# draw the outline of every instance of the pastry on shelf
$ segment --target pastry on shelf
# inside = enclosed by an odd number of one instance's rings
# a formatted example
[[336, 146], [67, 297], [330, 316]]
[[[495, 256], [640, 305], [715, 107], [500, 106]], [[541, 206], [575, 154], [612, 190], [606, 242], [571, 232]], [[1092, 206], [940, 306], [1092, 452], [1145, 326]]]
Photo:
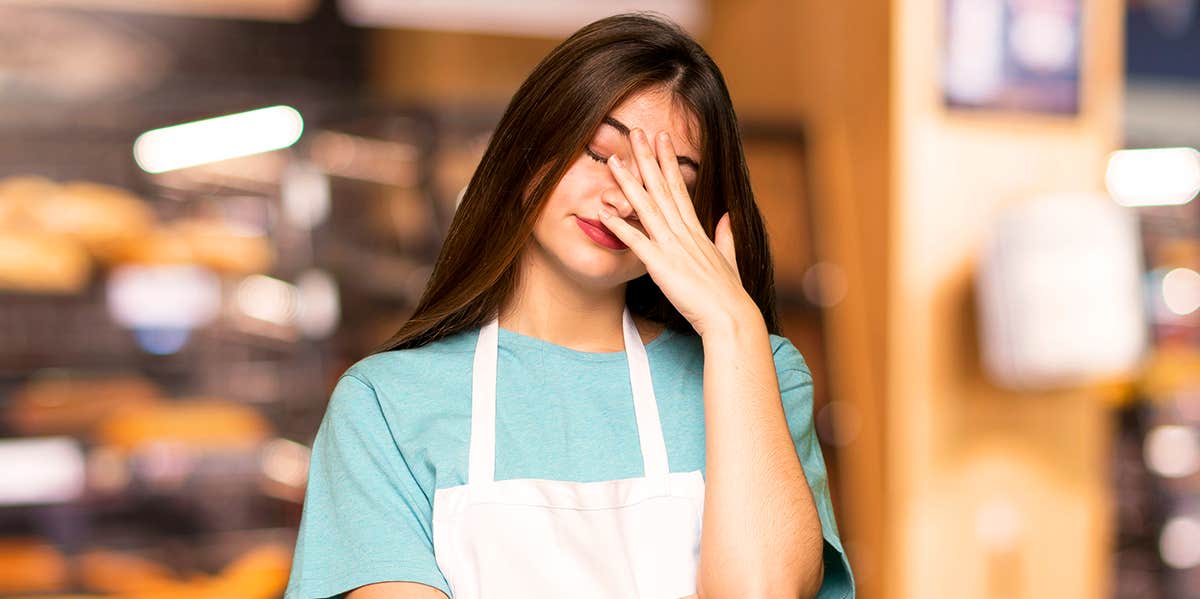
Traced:
[[52, 194], [24, 207], [26, 217], [33, 227], [44, 232], [66, 236], [80, 242], [97, 258], [104, 260], [113, 244], [139, 235], [155, 226], [155, 216], [151, 206], [138, 196], [122, 188], [93, 182], [77, 181], [60, 184]]
[[120, 595], [173, 590], [177, 584], [176, 576], [170, 568], [155, 561], [131, 554], [103, 549], [92, 549], [84, 552], [75, 559], [83, 586], [90, 590]]
[[218, 575], [196, 574], [177, 576], [167, 567], [140, 557], [104, 550], [89, 551], [79, 559], [85, 587], [122, 599], [226, 599], [234, 596], [240, 599], [274, 599], [282, 594], [286, 586], [291, 564], [291, 551], [287, 546], [268, 544], [253, 548], [230, 563]]
[[4, 595], [5, 599], [120, 599], [119, 597], [115, 597], [108, 595], [67, 593], [69, 594], [43, 593], [39, 593], [31, 595], [18, 594], [12, 595]]
[[74, 294], [86, 289], [91, 276], [92, 264], [87, 251], [80, 243], [70, 238], [38, 231], [0, 228], [0, 289], [29, 293]]
[[192, 249], [195, 260], [218, 272], [239, 275], [268, 272], [275, 263], [276, 256], [269, 239], [262, 233], [250, 227], [213, 219], [182, 219], [168, 224], [168, 229], [186, 241]]
[[9, 428], [22, 435], [31, 436], [62, 435], [81, 436], [86, 434], [99, 422], [121, 408], [135, 406], [149, 406], [158, 402], [163, 394], [158, 386], [144, 377], [134, 374], [117, 374], [101, 376], [74, 374], [76, 375], [34, 376], [14, 391], [4, 406], [3, 417]]
[[210, 397], [195, 397], [119, 409], [99, 423], [94, 432], [95, 441], [110, 447], [131, 452], [146, 444], [155, 443], [177, 444], [199, 451], [209, 450], [246, 449], [255, 447], [272, 435], [272, 427], [259, 411], [250, 406]]
[[199, 264], [190, 242], [169, 229], [161, 226], [142, 231], [136, 235], [114, 241], [106, 245], [102, 259], [109, 265], [129, 264], [146, 265], [166, 265]]
[[292, 554], [290, 548], [276, 544], [268, 544], [254, 548], [240, 556], [222, 570], [220, 574], [211, 581], [211, 589], [214, 593], [213, 597], [229, 597], [235, 595], [244, 599], [271, 599], [279, 596], [284, 592], [290, 571]]
[[69, 582], [69, 568], [67, 560], [54, 546], [44, 540], [34, 537], [0, 537], [0, 595], [7, 596], [13, 593], [28, 593], [59, 592], [67, 589]]
[[147, 231], [136, 237], [112, 244], [106, 261], [116, 264], [164, 265], [169, 264], [197, 264], [223, 274], [240, 275], [270, 271], [275, 261], [275, 254], [270, 242], [265, 236], [253, 230], [215, 220], [199, 219], [182, 219]]
[[34, 225], [27, 208], [38, 204], [50, 197], [58, 190], [58, 183], [46, 177], [35, 175], [19, 175], [0, 179], [0, 229], [28, 229]]

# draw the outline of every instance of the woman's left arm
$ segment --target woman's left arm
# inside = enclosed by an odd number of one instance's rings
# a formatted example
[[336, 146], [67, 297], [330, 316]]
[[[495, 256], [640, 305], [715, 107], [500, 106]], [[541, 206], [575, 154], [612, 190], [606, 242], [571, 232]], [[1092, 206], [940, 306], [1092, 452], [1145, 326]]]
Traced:
[[615, 215], [601, 211], [602, 222], [637, 254], [662, 292], [701, 336], [704, 350], [704, 392], [707, 471], [698, 584], [699, 599], [749, 599], [814, 597], [823, 581], [823, 535], [814, 500], [787, 426], [768, 331], [756, 304], [743, 287], [738, 272], [729, 214], [722, 216], [711, 241], [700, 224], [680, 172], [669, 136], [660, 133], [654, 150], [643, 132], [634, 128], [630, 135], [640, 180], [614, 155], [607, 160], [611, 171], [646, 229], [645, 234]]
[[731, 314], [724, 326], [714, 326], [703, 335], [704, 359], [704, 389], [707, 472], [698, 594], [702, 599], [732, 597], [815, 597], [823, 580], [823, 535], [812, 493], [789, 432], [781, 399], [769, 334], [757, 307], [741, 314]]

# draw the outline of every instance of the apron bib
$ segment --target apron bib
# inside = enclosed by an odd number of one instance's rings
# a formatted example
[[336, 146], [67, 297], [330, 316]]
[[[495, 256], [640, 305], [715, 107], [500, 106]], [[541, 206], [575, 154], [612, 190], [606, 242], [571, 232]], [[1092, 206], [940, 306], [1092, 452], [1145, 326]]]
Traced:
[[498, 321], [496, 317], [481, 328], [474, 357], [468, 476], [466, 484], [435, 490], [432, 522], [436, 562], [450, 585], [453, 599], [511, 599], [531, 597], [593, 599], [678, 599], [695, 593], [704, 497], [704, 481], [700, 470], [671, 474], [645, 348], [627, 306], [623, 313], [623, 333], [632, 386], [634, 406], [645, 476], [606, 481], [578, 482], [537, 479], [494, 480]]

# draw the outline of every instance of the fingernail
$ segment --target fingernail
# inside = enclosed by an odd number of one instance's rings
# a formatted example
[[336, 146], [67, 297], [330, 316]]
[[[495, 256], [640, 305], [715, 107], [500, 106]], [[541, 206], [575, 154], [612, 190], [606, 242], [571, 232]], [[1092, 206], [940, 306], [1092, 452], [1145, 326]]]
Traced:
[[603, 218], [608, 218], [612, 216], [612, 213], [606, 209], [602, 209], [598, 212], [602, 219]]
[[620, 160], [615, 154], [611, 156], [610, 155], [609, 160], [616, 166], [621, 167], [622, 165]]
[[663, 131], [665, 132], [661, 132], [658, 134], [658, 138], [662, 141], [666, 141], [668, 140], [668, 136], [667, 132]]

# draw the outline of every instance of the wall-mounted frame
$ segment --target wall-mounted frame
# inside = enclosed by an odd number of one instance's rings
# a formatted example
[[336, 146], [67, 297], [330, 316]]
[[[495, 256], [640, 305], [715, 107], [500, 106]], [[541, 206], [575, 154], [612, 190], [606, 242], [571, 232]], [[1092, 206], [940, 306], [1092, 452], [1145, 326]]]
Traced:
[[1080, 68], [1082, 50], [1081, 5], [1080, 0], [946, 0], [944, 13], [942, 71], [942, 93], [945, 105], [952, 109], [983, 109], [1073, 115], [1078, 113]]

